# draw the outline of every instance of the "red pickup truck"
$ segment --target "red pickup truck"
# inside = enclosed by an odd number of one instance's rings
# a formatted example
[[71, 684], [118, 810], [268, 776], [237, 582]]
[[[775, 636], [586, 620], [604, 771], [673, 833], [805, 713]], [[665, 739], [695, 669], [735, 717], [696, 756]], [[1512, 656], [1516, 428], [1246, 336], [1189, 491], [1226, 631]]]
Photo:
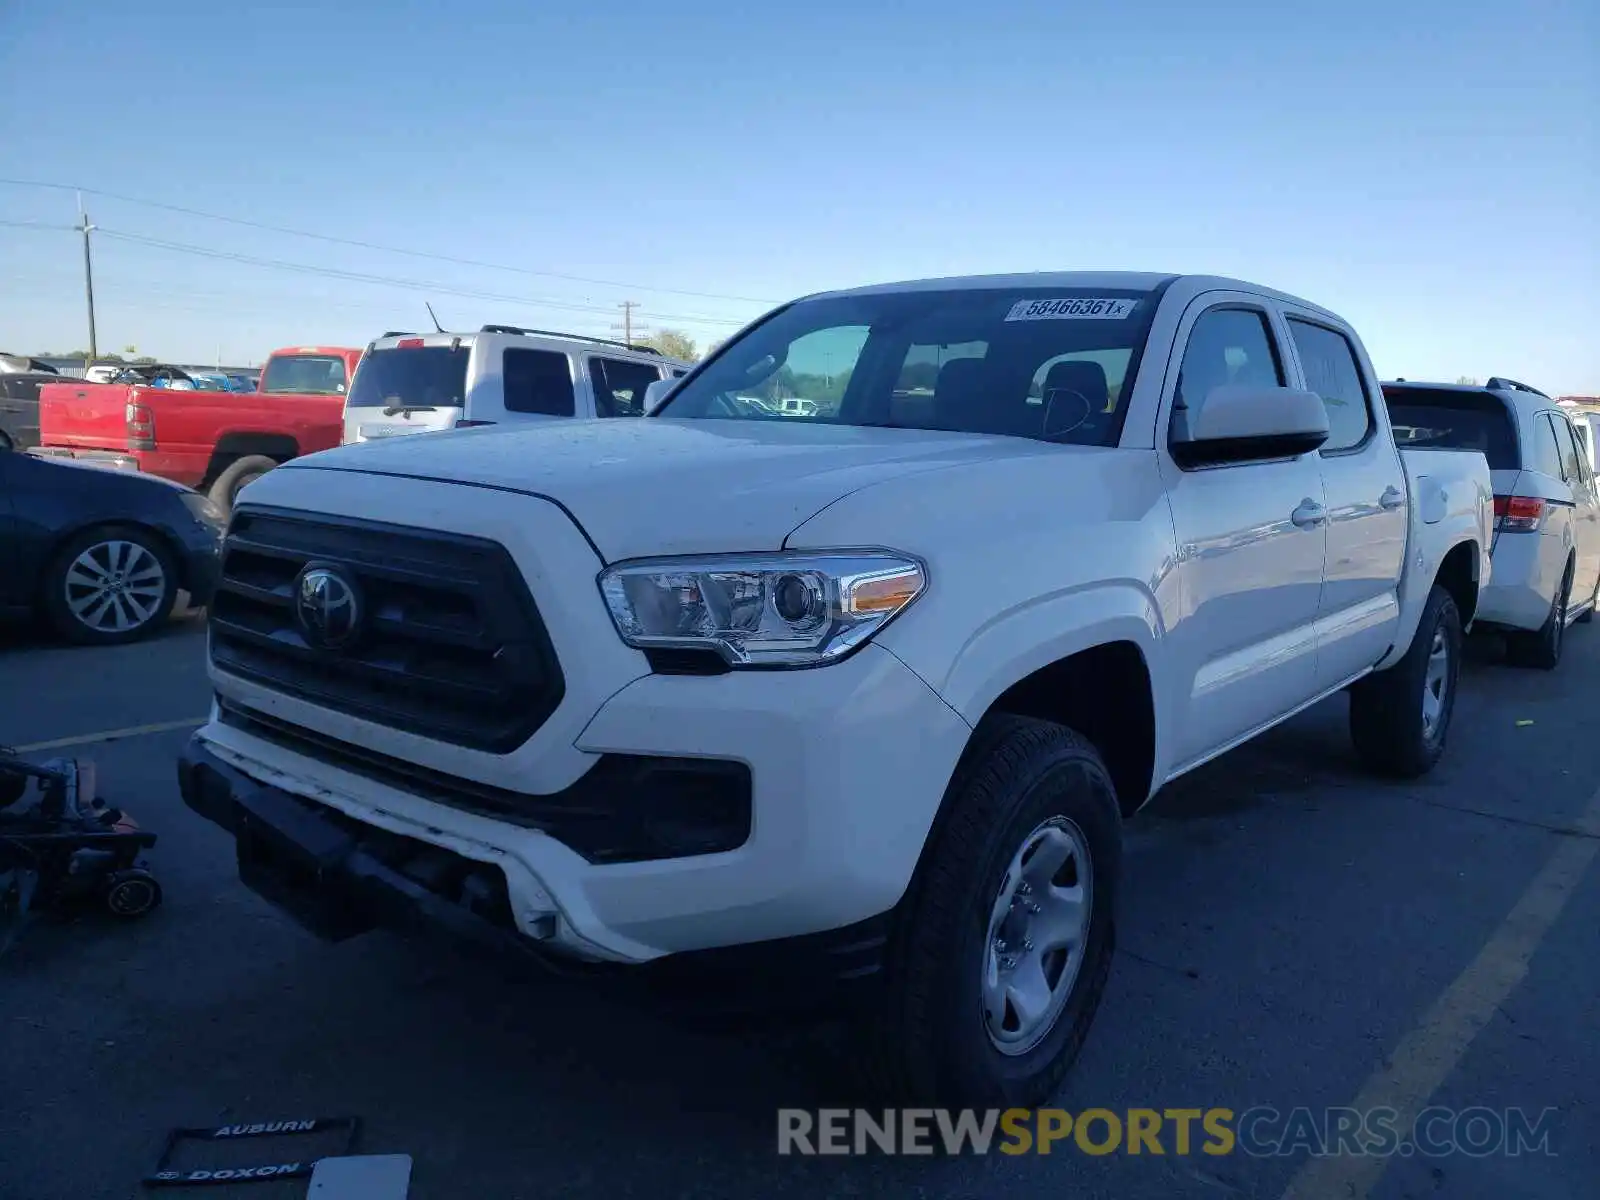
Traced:
[[268, 358], [256, 392], [226, 392], [66, 380], [39, 387], [39, 447], [32, 453], [75, 458], [155, 475], [204, 491], [226, 512], [241, 487], [292, 457], [338, 446], [342, 440], [344, 398], [363, 350], [343, 347], [297, 347], [278, 350]]

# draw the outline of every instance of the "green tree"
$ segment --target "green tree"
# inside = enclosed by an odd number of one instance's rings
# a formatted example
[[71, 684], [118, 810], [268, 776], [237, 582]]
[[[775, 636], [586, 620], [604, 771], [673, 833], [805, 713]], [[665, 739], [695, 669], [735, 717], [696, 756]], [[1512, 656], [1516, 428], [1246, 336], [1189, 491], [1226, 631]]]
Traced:
[[1459, 376], [1456, 381], [1457, 385], [1474, 386], [1478, 386], [1480, 382], [1476, 377]]
[[690, 362], [697, 361], [699, 355], [694, 340], [680, 331], [665, 329], [641, 339], [642, 344], [651, 346], [667, 357]]

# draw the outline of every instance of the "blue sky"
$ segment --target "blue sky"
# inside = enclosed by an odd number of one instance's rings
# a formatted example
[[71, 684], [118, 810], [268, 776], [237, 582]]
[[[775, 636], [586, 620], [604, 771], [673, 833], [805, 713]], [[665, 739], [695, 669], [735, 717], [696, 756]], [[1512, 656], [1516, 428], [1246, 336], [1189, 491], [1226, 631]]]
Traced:
[[[424, 322], [427, 298], [451, 327], [498, 321], [605, 334], [626, 298], [640, 302], [643, 325], [720, 338], [773, 303], [810, 290], [904, 277], [1074, 267], [1218, 272], [1253, 279], [1318, 300], [1358, 324], [1382, 375], [1430, 378], [1508, 374], [1552, 391], [1600, 393], [1600, 9], [1592, 0], [1277, 3], [1011, 4], [729, 3], [530, 5], [490, 0], [455, 6], [374, 0], [266, 7], [154, 1], [0, 0], [0, 176], [76, 186], [262, 224], [439, 256], [431, 259], [291, 235], [91, 194], [100, 346], [186, 360], [258, 361], [278, 344], [351, 343]], [[87, 341], [79, 247], [74, 192], [0, 184], [0, 350], [78, 349]]]

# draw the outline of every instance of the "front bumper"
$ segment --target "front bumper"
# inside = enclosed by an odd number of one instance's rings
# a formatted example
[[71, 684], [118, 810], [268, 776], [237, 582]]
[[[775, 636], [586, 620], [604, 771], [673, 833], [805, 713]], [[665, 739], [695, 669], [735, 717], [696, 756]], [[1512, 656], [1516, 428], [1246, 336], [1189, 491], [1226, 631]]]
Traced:
[[[229, 793], [263, 786], [300, 798], [373, 831], [398, 835], [491, 868], [504, 883], [509, 926], [553, 954], [638, 965], [665, 956], [845, 930], [894, 909], [909, 882], [970, 729], [925, 683], [888, 651], [870, 645], [844, 662], [815, 670], [731, 673], [714, 677], [644, 676], [609, 697], [569, 747], [598, 762], [615, 755], [744, 763], [751, 779], [749, 836], [734, 849], [644, 861], [598, 862], [563, 841], [561, 827], [506, 819], [353, 755], [337, 757], [226, 719], [222, 709], [195, 737], [190, 760], [229, 768]], [[192, 807], [227, 827], [230, 800], [205, 799], [193, 764], [181, 776]], [[551, 792], [526, 786], [529, 802], [549, 800]]]
[[205, 539], [196, 537], [186, 546], [182, 566], [182, 581], [184, 590], [188, 593], [190, 608], [202, 608], [209, 606], [217, 588], [220, 570], [220, 555], [216, 539], [206, 544]]
[[233, 835], [240, 878], [251, 889], [324, 940], [342, 940], [378, 927], [415, 932], [440, 932], [470, 946], [599, 985], [618, 984], [704, 1018], [738, 1014], [847, 1009], [871, 1001], [882, 978], [893, 911], [816, 935], [775, 939], [751, 945], [667, 955], [641, 965], [576, 961], [556, 944], [560, 918], [547, 916], [525, 933], [512, 918], [508, 874], [418, 839], [398, 836], [358, 822], [333, 809], [254, 780], [212, 753], [196, 734], [178, 760], [180, 790], [187, 807]]

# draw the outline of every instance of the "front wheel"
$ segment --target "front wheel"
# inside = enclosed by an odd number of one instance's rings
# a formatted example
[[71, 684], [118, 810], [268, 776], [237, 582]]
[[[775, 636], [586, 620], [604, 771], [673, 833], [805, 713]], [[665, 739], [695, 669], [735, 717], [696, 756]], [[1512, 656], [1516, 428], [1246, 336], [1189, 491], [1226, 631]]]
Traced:
[[1403, 658], [1392, 667], [1364, 678], [1350, 689], [1350, 729], [1357, 755], [1369, 769], [1381, 774], [1399, 778], [1416, 778], [1430, 771], [1442, 754], [1453, 714], [1462, 644], [1460, 614], [1450, 593], [1436, 583], [1430, 592], [1412, 643]]
[[76, 535], [56, 554], [42, 581], [44, 611], [54, 627], [67, 640], [86, 645], [122, 644], [144, 637], [160, 626], [172, 611], [176, 600], [177, 574], [172, 555], [157, 534], [141, 528], [105, 526]]
[[985, 719], [949, 788], [944, 815], [924, 854], [891, 945], [885, 1003], [868, 1030], [867, 1050], [874, 1081], [895, 1095], [963, 1106], [1034, 1107], [1055, 1094], [1082, 1047], [1103, 995], [1114, 948], [1114, 908], [1120, 865], [1120, 816], [1114, 786], [1096, 749], [1076, 732], [1051, 723], [1006, 715]]

